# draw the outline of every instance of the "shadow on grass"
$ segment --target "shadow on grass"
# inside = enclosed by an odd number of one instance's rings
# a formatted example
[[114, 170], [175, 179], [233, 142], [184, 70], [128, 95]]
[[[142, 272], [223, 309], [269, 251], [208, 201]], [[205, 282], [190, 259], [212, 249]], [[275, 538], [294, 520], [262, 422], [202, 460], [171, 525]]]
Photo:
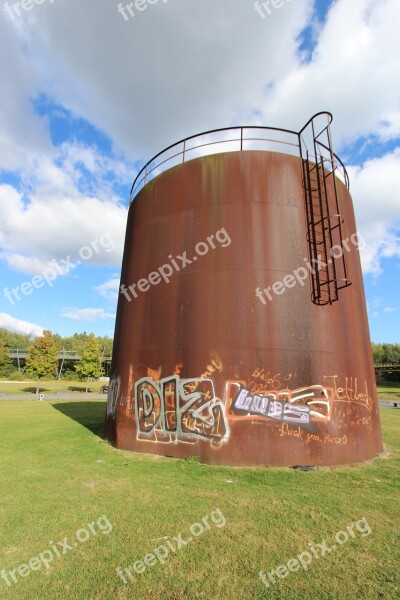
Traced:
[[96, 401], [98, 402], [75, 401], [77, 402], [51, 402], [52, 406], [61, 413], [77, 422], [99, 437], [104, 439], [105, 412], [106, 408], [106, 402]]
[[[86, 386], [70, 386], [69, 385], [68, 390], [74, 392], [78, 392], [85, 393], [86, 391]], [[93, 391], [89, 386], [88, 388], [88, 393]]]
[[[34, 387], [27, 387], [22, 389], [23, 392], [30, 393], [36, 393], [37, 388], [36, 386]], [[39, 393], [49, 392], [50, 390], [41, 386], [39, 386]]]

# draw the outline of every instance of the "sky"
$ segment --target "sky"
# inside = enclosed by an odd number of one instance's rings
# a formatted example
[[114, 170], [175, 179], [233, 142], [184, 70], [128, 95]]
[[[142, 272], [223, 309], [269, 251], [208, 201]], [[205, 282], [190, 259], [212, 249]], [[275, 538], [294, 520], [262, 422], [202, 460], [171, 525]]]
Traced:
[[348, 168], [358, 230], [366, 241], [361, 257], [372, 341], [400, 343], [400, 34], [400, 4], [398, 0], [281, 0], [255, 5], [253, 0], [172, 0], [137, 1], [139, 5], [103, 0], [31, 0], [22, 4], [2, 1], [0, 8], [0, 226], [0, 327], [35, 336], [48, 329], [65, 336], [84, 331], [113, 337], [118, 290], [130, 188], [139, 168], [156, 153], [177, 140], [202, 131], [245, 124], [281, 127], [298, 131], [314, 113], [325, 110], [333, 113], [332, 133], [335, 149]]

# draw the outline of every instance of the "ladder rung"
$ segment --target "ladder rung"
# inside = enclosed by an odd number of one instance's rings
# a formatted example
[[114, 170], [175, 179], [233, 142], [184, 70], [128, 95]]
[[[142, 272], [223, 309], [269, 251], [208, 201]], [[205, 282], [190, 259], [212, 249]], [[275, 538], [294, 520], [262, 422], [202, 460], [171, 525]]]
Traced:
[[[307, 157], [302, 161], [303, 169], [303, 185], [305, 196], [307, 219], [307, 232], [306, 237], [309, 248], [310, 261], [316, 261], [310, 274], [312, 287], [312, 300], [315, 304], [324, 305], [331, 304], [339, 299], [338, 290], [351, 285], [350, 281], [346, 278], [341, 279], [337, 277], [337, 269], [346, 274], [346, 267], [344, 255], [339, 258], [331, 257], [330, 250], [335, 242], [342, 243], [340, 227], [344, 219], [338, 214], [330, 214], [330, 210], [336, 205], [337, 212], [338, 200], [336, 194], [336, 189], [330, 190], [326, 183], [329, 177], [334, 177], [337, 166], [333, 158], [327, 158], [320, 153], [313, 157], [307, 151]], [[339, 229], [339, 233], [332, 234]], [[333, 221], [334, 217], [338, 221]], [[322, 262], [325, 266], [320, 266]]]

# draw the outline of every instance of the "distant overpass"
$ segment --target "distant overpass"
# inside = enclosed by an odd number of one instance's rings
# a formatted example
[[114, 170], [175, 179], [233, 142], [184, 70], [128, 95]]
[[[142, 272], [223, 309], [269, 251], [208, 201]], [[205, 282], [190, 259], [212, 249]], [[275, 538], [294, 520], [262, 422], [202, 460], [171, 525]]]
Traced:
[[376, 369], [380, 369], [388, 371], [399, 371], [400, 369], [400, 364], [377, 364], [373, 366]]
[[376, 364], [378, 365], [374, 365], [375, 371], [375, 373], [378, 379], [382, 377], [385, 373], [389, 374], [394, 373], [399, 373], [400, 375], [400, 365], [398, 364]]
[[[65, 361], [70, 361], [79, 362], [81, 358], [78, 353], [79, 352], [73, 351], [61, 350], [58, 357], [59, 363], [58, 374], [58, 378], [61, 378], [62, 371]], [[20, 349], [10, 349], [8, 355], [9, 358], [17, 361], [18, 371], [22, 370], [21, 369], [21, 361], [25, 362], [29, 355], [29, 352], [25, 349]], [[104, 370], [106, 374], [111, 364], [112, 356], [105, 356], [104, 351], [101, 357], [101, 362], [105, 363]]]
[[[70, 351], [62, 350], [59, 354], [59, 360], [77, 361], [82, 360], [76, 351]], [[21, 359], [25, 360], [29, 356], [29, 352], [25, 349], [11, 349], [8, 354], [10, 359]], [[111, 362], [111, 356], [104, 356], [104, 353], [101, 357], [102, 361]]]

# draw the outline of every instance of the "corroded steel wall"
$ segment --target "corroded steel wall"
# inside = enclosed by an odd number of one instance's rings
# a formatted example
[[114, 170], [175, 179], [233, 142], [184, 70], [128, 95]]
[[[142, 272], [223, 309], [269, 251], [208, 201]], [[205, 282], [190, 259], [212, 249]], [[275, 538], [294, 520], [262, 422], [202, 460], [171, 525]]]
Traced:
[[[366, 460], [383, 450], [364, 292], [351, 198], [345, 186], [337, 180], [340, 212], [344, 218], [343, 237], [347, 239], [346, 260], [351, 286], [341, 291], [339, 301], [320, 307], [311, 302], [310, 282], [298, 268], [306, 266], [308, 251], [301, 159], [275, 152], [249, 151], [226, 153], [195, 159], [169, 170], [146, 185], [130, 206], [121, 279], [124, 291], [119, 298], [111, 381], [107, 409], [107, 436], [119, 448], [183, 458], [196, 454], [205, 463], [232, 465], [331, 465]], [[287, 287], [276, 286], [277, 293], [256, 297], [256, 288], [266, 289], [290, 274]]]

